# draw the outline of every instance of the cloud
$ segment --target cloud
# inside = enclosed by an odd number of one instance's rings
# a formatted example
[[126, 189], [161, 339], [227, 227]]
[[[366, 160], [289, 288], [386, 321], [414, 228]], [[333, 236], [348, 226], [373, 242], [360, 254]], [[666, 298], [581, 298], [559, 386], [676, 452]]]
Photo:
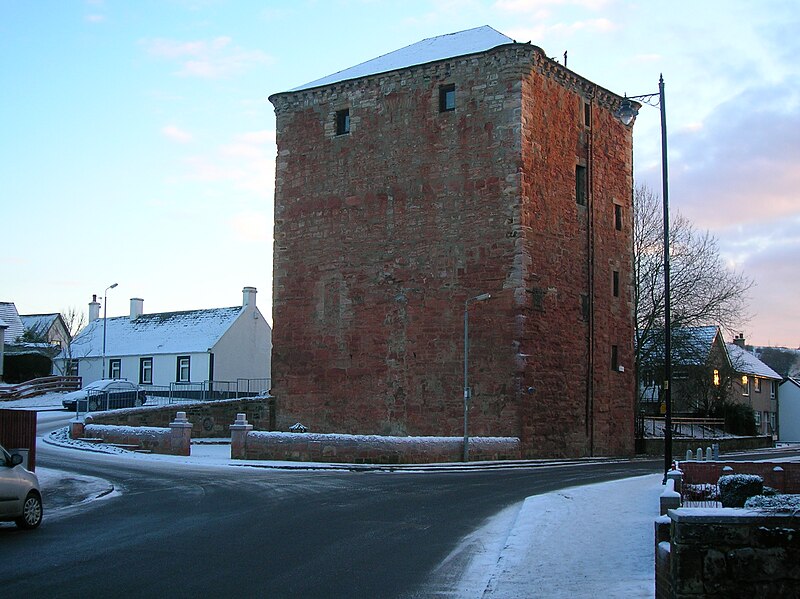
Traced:
[[563, 22], [551, 24], [539, 24], [533, 27], [522, 27], [509, 29], [506, 34], [518, 42], [525, 42], [530, 41], [537, 45], [541, 45], [542, 41], [548, 38], [556, 37], [561, 39], [583, 33], [596, 33], [603, 34], [615, 31], [618, 27], [615, 23], [606, 18], [597, 18], [588, 20], [576, 21], [569, 23]]
[[499, 0], [492, 5], [494, 9], [505, 12], [520, 13], [538, 13], [551, 7], [556, 6], [567, 6], [571, 5], [597, 11], [604, 8], [613, 2], [613, 0]]
[[193, 136], [189, 133], [181, 129], [174, 125], [168, 125], [163, 127], [161, 131], [164, 136], [179, 143], [187, 143], [193, 140]]
[[100, 23], [104, 21], [105, 21], [106, 17], [103, 15], [95, 14], [85, 15], [85, 20], [90, 23]]
[[257, 65], [271, 64], [275, 60], [261, 50], [249, 50], [234, 44], [232, 38], [225, 36], [221, 36], [208, 40], [182, 41], [167, 39], [142, 40], [140, 43], [152, 57], [179, 63], [180, 67], [177, 73], [182, 76], [214, 79], [230, 76], [244, 71]]

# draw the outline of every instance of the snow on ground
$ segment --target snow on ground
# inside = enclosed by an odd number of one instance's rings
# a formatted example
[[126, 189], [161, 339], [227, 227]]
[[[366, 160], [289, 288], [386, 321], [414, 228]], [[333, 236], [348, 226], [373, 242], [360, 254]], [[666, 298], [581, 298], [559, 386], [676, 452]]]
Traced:
[[28, 398], [11, 400], [5, 401], [0, 399], [0, 409], [43, 409], [52, 408], [63, 409], [62, 402], [65, 393], [61, 392], [56, 392]]
[[[612, 482], [572, 488], [552, 493], [530, 497], [524, 501], [484, 592], [475, 594], [466, 583], [461, 598], [482, 597], [508, 599], [523, 597], [567, 598], [600, 596], [609, 597], [652, 597], [654, 592], [653, 522], [659, 515], [659, 496], [663, 491], [661, 473]], [[477, 558], [465, 576], [466, 581], [477, 579], [485, 565]]]

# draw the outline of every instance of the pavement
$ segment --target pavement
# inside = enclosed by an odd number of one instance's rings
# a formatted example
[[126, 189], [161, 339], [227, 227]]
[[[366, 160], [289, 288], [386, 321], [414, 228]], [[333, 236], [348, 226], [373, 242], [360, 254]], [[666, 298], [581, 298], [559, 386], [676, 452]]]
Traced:
[[[501, 513], [465, 539], [452, 555], [457, 555], [466, 546], [471, 557], [458, 586], [457, 598], [517, 599], [523, 597], [652, 597], [654, 592], [653, 543], [653, 523], [658, 514], [662, 475], [656, 474], [605, 483], [574, 487], [547, 494], [533, 496]], [[119, 492], [110, 481], [62, 471], [36, 468], [42, 486], [47, 517], [57, 517]], [[137, 459], [166, 459], [179, 463], [229, 465], [229, 446], [203, 442], [193, 445], [191, 458], [177, 459], [173, 456], [137, 455]], [[48, 444], [108, 454], [128, 453], [113, 447], [76, 442], [68, 439], [62, 429], [42, 438]], [[294, 468], [331, 468], [342, 469], [342, 465], [292, 464]], [[426, 465], [425, 470], [458, 468], [444, 465]], [[285, 463], [263, 464], [259, 466], [287, 467]], [[236, 466], [246, 465], [236, 460]]]

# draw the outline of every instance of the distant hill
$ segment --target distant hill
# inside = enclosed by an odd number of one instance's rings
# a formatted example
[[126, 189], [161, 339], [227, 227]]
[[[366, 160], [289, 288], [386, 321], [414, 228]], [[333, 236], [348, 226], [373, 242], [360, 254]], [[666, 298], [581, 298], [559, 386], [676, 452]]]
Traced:
[[792, 349], [781, 347], [759, 346], [748, 347], [759, 359], [785, 378], [789, 376], [796, 378], [800, 376], [800, 349]]

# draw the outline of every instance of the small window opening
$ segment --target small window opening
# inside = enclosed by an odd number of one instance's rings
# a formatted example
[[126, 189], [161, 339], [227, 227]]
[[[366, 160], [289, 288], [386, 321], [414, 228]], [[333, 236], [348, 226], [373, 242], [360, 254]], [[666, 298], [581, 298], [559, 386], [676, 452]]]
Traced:
[[451, 85], [441, 86], [439, 92], [439, 108], [440, 112], [453, 111], [455, 108], [455, 84], [449, 84]]
[[613, 293], [613, 297], [619, 297], [619, 271], [613, 271], [612, 279]]
[[615, 226], [616, 230], [622, 230], [622, 206], [618, 204], [614, 204], [614, 218]]
[[618, 355], [618, 345], [611, 345], [611, 368], [614, 372], [619, 370]]
[[575, 170], [575, 195], [577, 204], [585, 206], [587, 202], [587, 197], [586, 167], [580, 165], [576, 165]]
[[583, 107], [584, 105], [584, 125], [587, 127], [591, 127], [591, 108], [589, 102], [584, 102]]
[[336, 135], [342, 135], [350, 133], [350, 120], [349, 109], [344, 109], [336, 112]]

